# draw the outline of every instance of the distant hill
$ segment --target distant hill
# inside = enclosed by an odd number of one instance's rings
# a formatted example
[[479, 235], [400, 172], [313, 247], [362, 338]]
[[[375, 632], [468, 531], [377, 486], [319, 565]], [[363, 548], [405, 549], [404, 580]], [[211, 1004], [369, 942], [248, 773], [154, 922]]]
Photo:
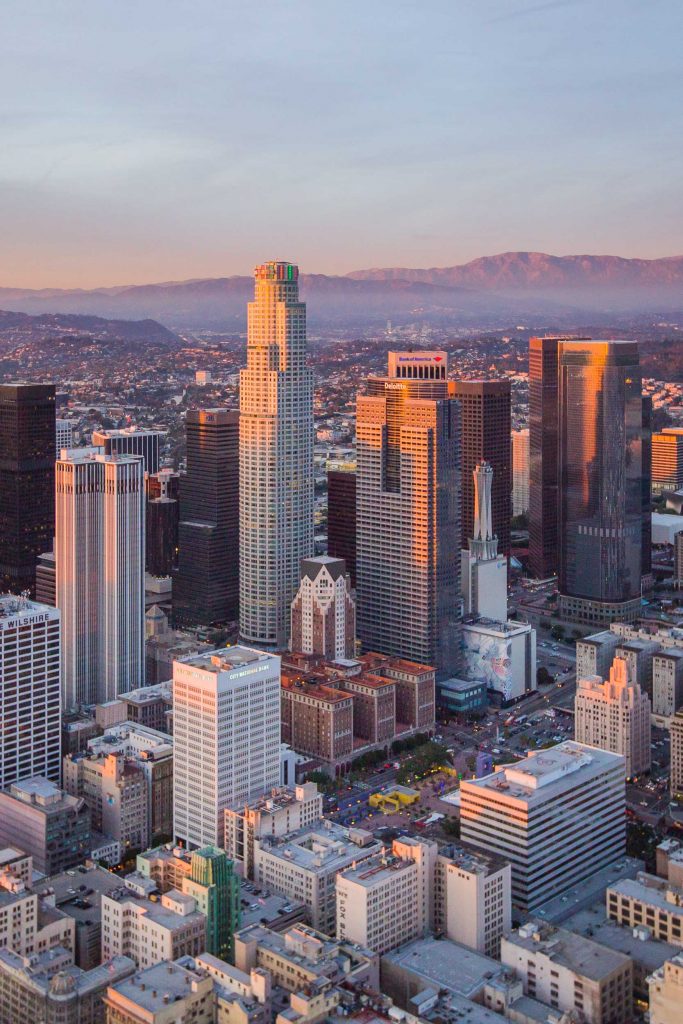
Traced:
[[[650, 260], [581, 255], [559, 257], [536, 252], [512, 252], [481, 258], [462, 265], [430, 269], [392, 268], [359, 270], [344, 276], [302, 274], [302, 298], [308, 302], [311, 323], [337, 323], [349, 326], [374, 320], [439, 318], [481, 322], [482, 317], [561, 316], [576, 316], [586, 312], [600, 314], [683, 311], [683, 256]], [[0, 289], [0, 304], [28, 313], [84, 314], [118, 320], [152, 318], [177, 329], [206, 328], [245, 330], [247, 301], [252, 297], [253, 283], [250, 276], [232, 277], [90, 290], [26, 289]]]
[[45, 313], [31, 315], [21, 312], [0, 310], [0, 352], [8, 353], [17, 348], [37, 343], [41, 344], [50, 339], [73, 339], [75, 344], [80, 339], [93, 340], [126, 347], [140, 344], [173, 348], [181, 344], [179, 337], [161, 324], [151, 319], [137, 321], [127, 319], [117, 320], [85, 315]]

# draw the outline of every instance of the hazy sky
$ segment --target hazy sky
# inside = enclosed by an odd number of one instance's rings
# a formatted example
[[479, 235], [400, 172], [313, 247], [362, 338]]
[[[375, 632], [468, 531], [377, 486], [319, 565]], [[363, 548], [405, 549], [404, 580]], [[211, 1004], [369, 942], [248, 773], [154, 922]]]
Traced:
[[437, 266], [513, 249], [651, 256], [683, 254], [683, 0], [231, 0], [4, 0], [0, 14], [0, 286], [90, 286], [250, 273], [254, 263], [271, 257], [294, 259], [306, 270], [338, 274], [368, 266]]

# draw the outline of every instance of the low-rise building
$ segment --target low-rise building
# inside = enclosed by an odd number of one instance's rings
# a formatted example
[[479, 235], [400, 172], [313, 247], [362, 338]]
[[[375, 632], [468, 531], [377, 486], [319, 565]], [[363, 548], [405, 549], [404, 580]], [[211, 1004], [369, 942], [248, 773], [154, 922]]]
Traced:
[[[164, 677], [164, 681], [133, 690], [119, 696], [118, 700], [124, 704], [126, 709], [124, 720], [159, 732], [166, 733], [170, 732], [169, 723], [172, 711], [172, 658], [170, 654], [171, 659], [169, 663], [168, 676]], [[192, 645], [194, 651], [194, 647], [206, 645]]]
[[331, 685], [308, 679], [300, 672], [284, 669], [281, 678], [281, 731], [282, 741], [301, 753], [330, 764], [350, 764], [354, 749], [353, 734], [353, 696]]
[[381, 991], [392, 999], [399, 1007], [406, 1009], [414, 998], [429, 988], [433, 996], [441, 990], [481, 1002], [487, 982], [500, 975], [502, 970], [500, 962], [450, 940], [429, 936], [406, 944], [383, 955], [380, 964]]
[[306, 828], [282, 838], [264, 836], [254, 842], [254, 877], [256, 882], [264, 888], [303, 903], [307, 907], [312, 926], [330, 936], [336, 933], [336, 895], [335, 884], [337, 872], [366, 860], [382, 852], [382, 844], [376, 841], [371, 833], [360, 829], [346, 829], [326, 819], [316, 828]]
[[607, 678], [609, 673], [620, 638], [613, 630], [607, 629], [577, 640], [576, 645], [576, 679], [582, 679], [594, 677]]
[[463, 653], [462, 658], [463, 674], [466, 679], [484, 683], [488, 689], [500, 694], [504, 703], [513, 701], [536, 689], [536, 633], [530, 624], [510, 620], [501, 622], [478, 616], [465, 618], [462, 628]]
[[670, 648], [659, 651], [653, 658], [652, 679], [652, 713], [659, 725], [667, 725], [674, 714], [683, 704], [683, 649], [677, 648]]
[[133, 974], [136, 966], [128, 957], [117, 957], [89, 971], [84, 971], [73, 965], [70, 952], [62, 948], [56, 948], [45, 953], [25, 956], [8, 949], [0, 949], [0, 1020], [9, 1024], [104, 1024], [104, 998], [107, 987]]
[[215, 1008], [214, 982], [208, 973], [193, 966], [169, 962], [165, 960], [149, 966], [120, 982], [110, 985], [104, 998], [107, 1015], [107, 1024], [174, 1024], [190, 1021], [194, 1024], [215, 1024]]
[[578, 1011], [588, 1024], [609, 1024], [631, 1020], [633, 1007], [633, 964], [629, 957], [567, 930], [531, 920], [517, 930], [503, 937], [501, 944], [501, 959], [503, 964], [517, 972], [522, 979], [525, 993], [563, 1012]]
[[683, 954], [678, 954], [670, 959], [649, 977], [649, 1024], [679, 1024], [681, 1017], [681, 1008], [683, 1004]]
[[683, 889], [677, 887], [668, 881], [646, 873], [639, 873], [636, 879], [623, 879], [608, 887], [606, 895], [607, 914], [610, 919], [631, 928], [646, 926], [655, 938], [678, 947], [683, 946]]
[[0, 794], [0, 846], [15, 844], [32, 857], [35, 870], [47, 875], [55, 874], [82, 863], [89, 854], [91, 846], [91, 832], [90, 811], [84, 799], [71, 796], [43, 777], [38, 776], [15, 783]]
[[175, 960], [184, 955], [194, 956], [206, 950], [206, 917], [196, 909], [196, 899], [173, 889], [157, 898], [153, 886], [145, 886], [127, 878], [120, 890], [102, 896], [102, 960], [118, 955], [130, 956], [142, 970], [165, 960]]
[[238, 809], [225, 809], [225, 837], [224, 848], [239, 873], [251, 880], [254, 876], [254, 841], [264, 836], [279, 838], [301, 829], [317, 825], [322, 818], [323, 799], [315, 783], [304, 783], [292, 789], [284, 787], [278, 788]]
[[304, 989], [323, 979], [333, 983], [345, 982], [364, 987], [373, 992], [379, 991], [379, 958], [375, 952], [342, 939], [336, 940], [303, 925], [296, 925], [279, 934], [259, 924], [238, 931], [235, 937], [235, 966], [247, 974], [261, 968], [269, 973], [273, 983], [291, 993]]

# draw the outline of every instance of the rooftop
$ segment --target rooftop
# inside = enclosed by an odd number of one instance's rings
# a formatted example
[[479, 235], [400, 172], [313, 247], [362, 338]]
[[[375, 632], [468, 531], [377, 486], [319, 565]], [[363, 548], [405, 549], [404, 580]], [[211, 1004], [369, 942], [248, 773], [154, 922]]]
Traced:
[[649, 929], [634, 929], [622, 926], [606, 918], [604, 901], [588, 909], [581, 910], [564, 922], [564, 927], [568, 930], [592, 939], [604, 946], [631, 957], [636, 962], [643, 965], [648, 971], [655, 970], [678, 952], [678, 947], [655, 939]]
[[504, 858], [496, 854], [459, 843], [453, 843], [439, 848], [439, 856], [447, 859], [455, 865], [470, 873], [489, 875], [494, 874], [503, 869], [509, 863]]
[[308, 827], [282, 838], [263, 837], [259, 841], [261, 849], [270, 855], [284, 859], [306, 870], [313, 871], [322, 870], [326, 872], [337, 871], [346, 866], [357, 857], [360, 849], [368, 856], [378, 853], [383, 849], [382, 844], [374, 840], [372, 834], [360, 829], [347, 829], [326, 819], [315, 828]]
[[218, 674], [256, 665], [279, 662], [276, 657], [258, 650], [239, 645], [207, 651], [185, 660], [182, 664], [216, 674]]
[[200, 990], [210, 991], [214, 988], [212, 980], [200, 972], [166, 961], [139, 972], [113, 986], [115, 992], [132, 1003], [142, 1008], [150, 1014], [160, 1012], [171, 1003], [175, 1003]]
[[666, 880], [640, 872], [636, 879], [628, 878], [619, 880], [609, 887], [608, 893], [615, 893], [635, 899], [669, 913], [683, 914], [683, 890], [674, 886]]
[[622, 756], [568, 740], [551, 748], [534, 753], [513, 765], [503, 767], [491, 774], [478, 779], [462, 780], [461, 789], [464, 798], [469, 790], [488, 790], [525, 803], [529, 805], [538, 804], [565, 794], [568, 788], [578, 788], [588, 780], [612, 768], [624, 767], [624, 760]]
[[32, 617], [43, 614], [48, 614], [52, 617], [56, 617], [58, 611], [53, 607], [31, 600], [26, 597], [17, 596], [12, 594], [0, 594], [0, 629], [7, 627], [12, 620], [27, 617]]
[[90, 923], [99, 920], [101, 913], [101, 897], [121, 888], [122, 883], [120, 878], [102, 867], [94, 865], [90, 867], [82, 866], [76, 869], [63, 872], [42, 880], [34, 886], [34, 891], [42, 898], [54, 903], [57, 908], [71, 917], [78, 923]]
[[609, 948], [589, 938], [566, 929], [531, 920], [516, 931], [506, 936], [506, 940], [515, 946], [531, 952], [542, 953], [554, 962], [585, 977], [597, 981], [609, 974], [627, 965], [629, 958], [624, 954]]
[[393, 877], [400, 872], [407, 870], [415, 870], [416, 865], [414, 861], [392, 856], [380, 855], [363, 861], [359, 866], [347, 868], [340, 873], [343, 878], [368, 889]]
[[465, 996], [470, 996], [480, 991], [485, 982], [500, 972], [502, 968], [499, 962], [451, 940], [429, 937], [422, 939], [418, 939], [384, 955], [381, 960], [409, 971], [434, 984], [439, 988], [447, 989]]

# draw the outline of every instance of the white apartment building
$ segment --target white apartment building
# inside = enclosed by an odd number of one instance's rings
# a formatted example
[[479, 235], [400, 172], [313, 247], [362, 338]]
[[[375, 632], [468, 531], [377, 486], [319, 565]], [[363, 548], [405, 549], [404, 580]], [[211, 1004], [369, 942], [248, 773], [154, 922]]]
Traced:
[[666, 962], [648, 978], [649, 990], [649, 1024], [679, 1024], [683, 1002], [683, 954], [679, 954]]
[[57, 604], [62, 616], [63, 707], [72, 708], [82, 704], [102, 703], [144, 684], [144, 640], [145, 499], [143, 461], [134, 456], [106, 456], [97, 448], [64, 449], [56, 464], [56, 528], [55, 547]]
[[531, 920], [517, 930], [503, 937], [501, 944], [501, 962], [522, 977], [525, 995], [535, 998], [561, 1012], [577, 1011], [588, 1024], [612, 1024], [631, 1020], [633, 1007], [633, 962], [630, 957], [570, 931]]
[[566, 741], [550, 749], [536, 752], [514, 765], [506, 766], [483, 778], [461, 781], [461, 839], [472, 846], [496, 853], [510, 862], [512, 871], [512, 900], [522, 910], [533, 910], [552, 896], [580, 883], [625, 853], [625, 762], [622, 756], [570, 741]]
[[353, 658], [355, 654], [355, 603], [351, 594], [351, 584], [344, 560], [324, 555], [302, 560], [300, 585], [291, 607], [291, 649], [296, 652], [321, 655], [331, 661]]
[[298, 267], [286, 262], [272, 261], [255, 268], [255, 298], [248, 306], [247, 367], [240, 373], [240, 475], [239, 490], [240, 512], [240, 636], [247, 642], [285, 646], [289, 637], [291, 604], [298, 587], [301, 560], [313, 555], [313, 450], [314, 440], [312, 371], [307, 364], [306, 307], [298, 298]]
[[126, 884], [119, 890], [101, 896], [101, 959], [105, 961], [115, 956], [127, 956], [135, 961], [138, 969], [145, 969], [162, 961], [173, 960], [185, 955], [194, 956], [205, 951], [206, 945], [206, 917], [196, 909], [196, 902], [194, 898], [176, 890], [163, 894], [157, 902], [149, 900], [140, 888]]
[[440, 849], [435, 862], [434, 897], [434, 930], [452, 940], [493, 958], [499, 958], [501, 936], [511, 928], [511, 868], [509, 863], [498, 856], [473, 849], [458, 843]]
[[603, 681], [599, 676], [579, 680], [575, 698], [575, 738], [577, 742], [619, 754], [624, 756], [626, 779], [649, 770], [651, 762], [651, 707], [649, 698], [635, 681], [630, 683], [626, 661], [616, 657], [610, 670], [609, 679]]
[[402, 837], [393, 842], [391, 856], [381, 855], [340, 872], [336, 878], [337, 926], [337, 937], [371, 949], [381, 955], [427, 933], [433, 924], [433, 889], [435, 864], [438, 848], [435, 842], [428, 840], [423, 841], [409, 837]]
[[336, 926], [336, 896], [335, 883], [338, 872], [376, 856], [383, 850], [382, 844], [376, 841], [371, 833], [360, 829], [347, 829], [325, 818], [315, 828], [307, 828], [279, 839], [266, 836], [254, 840], [254, 878], [258, 886], [306, 905], [313, 928], [328, 935], [334, 935]]
[[228, 808], [225, 812], [225, 830], [223, 847], [235, 866], [237, 872], [250, 879], [254, 880], [254, 841], [266, 836], [280, 838], [300, 830], [314, 827], [322, 820], [323, 798], [315, 783], [308, 782], [293, 788], [278, 788], [238, 808]]
[[227, 808], [240, 806], [278, 786], [280, 775], [280, 657], [240, 646], [236, 646], [196, 656], [184, 662], [173, 662], [174, 779], [174, 834], [188, 847], [221, 846], [224, 838], [224, 813]]
[[529, 428], [511, 431], [512, 449], [512, 516], [518, 516], [529, 512], [530, 435]]
[[14, 783], [39, 774], [58, 784], [61, 774], [61, 721], [60, 612], [55, 608], [12, 595], [0, 596], [0, 707], [2, 714], [2, 729], [0, 733], [0, 790]]

